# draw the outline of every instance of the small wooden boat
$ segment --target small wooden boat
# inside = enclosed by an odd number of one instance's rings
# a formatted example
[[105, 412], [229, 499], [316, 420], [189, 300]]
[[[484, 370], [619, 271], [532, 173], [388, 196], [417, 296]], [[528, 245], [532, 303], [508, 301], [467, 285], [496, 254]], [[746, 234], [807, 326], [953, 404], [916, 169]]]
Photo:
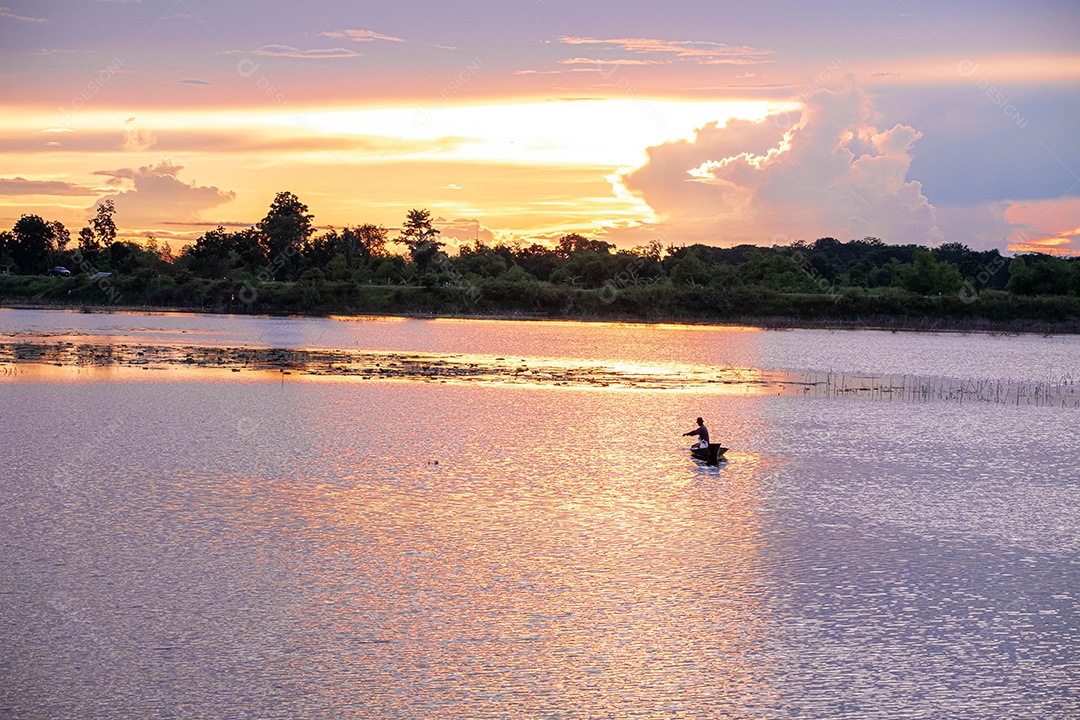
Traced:
[[692, 446], [690, 450], [693, 458], [699, 460], [704, 461], [707, 466], [716, 466], [721, 462], [727, 461], [724, 455], [728, 449], [716, 443], [710, 443], [707, 447], [699, 445]]

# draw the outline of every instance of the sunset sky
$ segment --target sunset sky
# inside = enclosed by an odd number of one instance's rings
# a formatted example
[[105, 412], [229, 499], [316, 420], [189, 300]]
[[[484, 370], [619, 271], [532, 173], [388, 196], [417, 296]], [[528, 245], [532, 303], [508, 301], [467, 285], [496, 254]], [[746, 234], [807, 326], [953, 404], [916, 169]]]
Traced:
[[243, 228], [262, 218], [277, 191], [290, 190], [309, 206], [319, 227], [374, 223], [397, 229], [410, 208], [428, 208], [448, 240], [543, 240], [575, 230], [628, 248], [660, 238], [665, 244], [785, 244], [795, 239], [879, 237], [890, 243], [962, 242], [979, 249], [1080, 253], [1080, 4], [1070, 1], [936, 3], [922, 0], [785, 2], [514, 0], [502, 2], [227, 2], [203, 0], [0, 0], [0, 228], [7, 229], [25, 212], [64, 222], [74, 235], [104, 197], [115, 199], [117, 223], [129, 238], [153, 234], [179, 245], [218, 225]]

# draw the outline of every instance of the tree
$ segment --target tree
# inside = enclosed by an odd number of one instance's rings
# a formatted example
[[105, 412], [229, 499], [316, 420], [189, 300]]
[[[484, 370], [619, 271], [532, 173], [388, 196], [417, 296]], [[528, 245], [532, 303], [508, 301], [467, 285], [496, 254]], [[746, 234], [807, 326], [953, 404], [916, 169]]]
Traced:
[[7, 274], [15, 264], [14, 259], [10, 254], [13, 247], [14, 237], [11, 232], [3, 231], [0, 234], [0, 270], [0, 274]]
[[88, 225], [80, 229], [77, 252], [75, 258], [78, 263], [87, 263], [91, 266], [101, 258], [103, 251], [110, 249], [117, 235], [117, 230], [113, 217], [115, 206], [112, 198], [106, 198], [97, 205], [95, 216], [91, 218]]
[[498, 277], [505, 273], [508, 267], [505, 259], [498, 254], [494, 249], [485, 245], [478, 240], [474, 244], [461, 246], [458, 257], [454, 261], [454, 267], [464, 273], [487, 278], [493, 278]]
[[196, 276], [223, 279], [233, 279], [236, 270], [246, 270], [262, 280], [268, 280], [271, 276], [266, 264], [262, 246], [260, 244], [261, 234], [253, 228], [249, 228], [235, 232], [226, 232], [220, 224], [215, 230], [207, 231], [184, 250], [185, 264]]
[[266, 267], [267, 257], [265, 253], [265, 249], [261, 243], [262, 235], [256, 228], [249, 227], [230, 234], [231, 248], [238, 258], [240, 265], [253, 273], [257, 273]]
[[113, 217], [115, 210], [114, 203], [112, 199], [107, 198], [98, 204], [95, 217], [90, 221], [95, 235], [99, 244], [105, 248], [109, 248], [115, 240], [117, 233], [117, 229]]
[[220, 225], [214, 230], [205, 231], [194, 244], [185, 248], [185, 255], [189, 258], [188, 267], [197, 275], [201, 277], [223, 278], [228, 277], [235, 264], [237, 259], [232, 252], [232, 237]]
[[11, 233], [12, 239], [8, 244], [7, 253], [21, 273], [28, 274], [41, 273], [45, 271], [52, 252], [57, 251], [57, 223], [50, 223], [37, 215], [23, 215], [14, 225]]
[[924, 294], [945, 294], [959, 290], [963, 282], [963, 278], [955, 267], [947, 263], [938, 261], [931, 250], [917, 249], [914, 253], [914, 264], [902, 266], [900, 273], [900, 279], [904, 288], [912, 292]]
[[708, 283], [711, 278], [709, 268], [695, 250], [685, 254], [674, 266], [670, 275], [673, 282], [680, 285], [693, 285], [698, 284], [703, 285]]
[[641, 246], [635, 246], [630, 252], [640, 257], [656, 263], [660, 262], [663, 256], [664, 251], [664, 247], [662, 243], [659, 239], [655, 239], [648, 244]]
[[56, 252], [61, 253], [65, 252], [67, 246], [71, 239], [70, 233], [64, 225], [58, 221], [48, 222], [53, 231], [53, 236], [54, 248]]
[[79, 240], [76, 258], [78, 262], [86, 262], [92, 265], [102, 251], [102, 247], [94, 233], [91, 227], [82, 227], [79, 232]]
[[326, 267], [338, 257], [343, 258], [345, 270], [353, 271], [365, 266], [370, 258], [386, 257], [386, 229], [370, 224], [366, 224], [358, 227], [347, 227], [339, 232], [333, 228], [314, 238], [305, 248], [304, 256], [307, 265], [311, 267]]
[[278, 193], [270, 207], [268, 214], [257, 225], [269, 263], [268, 269], [271, 277], [276, 278], [278, 273], [289, 276], [296, 267], [295, 257], [309, 238], [313, 230], [312, 220], [314, 216], [308, 212], [308, 207], [293, 194], [287, 191]]
[[[1076, 289], [1074, 266], [1076, 262], [1050, 256], [1037, 254], [1015, 257], [1009, 265], [1010, 278], [1006, 289], [1014, 294], [1033, 295], [1067, 295]], [[1034, 261], [1029, 265], [1028, 260]]]
[[842, 243], [838, 240], [832, 237], [818, 238], [814, 243], [813, 248], [816, 252], [827, 253], [835, 251]]
[[615, 255], [615, 268], [621, 282], [637, 282], [644, 279], [654, 280], [663, 274], [661, 260], [664, 246], [658, 241], [654, 241], [648, 245], [636, 247], [629, 251], [618, 251]]
[[607, 242], [589, 239], [577, 233], [573, 233], [564, 236], [559, 239], [556, 249], [556, 253], [563, 257], [569, 257], [573, 252], [589, 251], [604, 255], [609, 254], [610, 250], [613, 246]]
[[428, 210], [413, 209], [408, 212], [399, 241], [407, 246], [412, 260], [420, 269], [424, 269], [439, 256], [443, 244], [435, 239], [440, 231], [432, 227], [431, 215]]
[[362, 257], [385, 257], [389, 254], [386, 248], [388, 230], [372, 224], [365, 224], [355, 228], [346, 228], [343, 234], [348, 238], [355, 241], [357, 250]]
[[175, 257], [171, 248], [167, 241], [163, 242], [159, 242], [154, 234], [148, 233], [145, 248], [146, 253], [155, 260], [153, 263], [157, 272], [167, 271], [174, 261]]
[[593, 288], [599, 288], [606, 282], [613, 280], [617, 272], [615, 268], [616, 258], [607, 253], [602, 253], [591, 250], [574, 251], [564, 267], [572, 277], [580, 278], [586, 287]]
[[942, 244], [938, 247], [935, 253], [938, 260], [950, 263], [959, 269], [963, 269], [963, 267], [973, 253], [965, 244], [957, 242], [950, 242]]
[[748, 284], [782, 292], [799, 293], [825, 292], [834, 285], [816, 271], [813, 265], [802, 265], [793, 258], [785, 255], [773, 253], [765, 249], [749, 252], [746, 262], [739, 268], [741, 279]]

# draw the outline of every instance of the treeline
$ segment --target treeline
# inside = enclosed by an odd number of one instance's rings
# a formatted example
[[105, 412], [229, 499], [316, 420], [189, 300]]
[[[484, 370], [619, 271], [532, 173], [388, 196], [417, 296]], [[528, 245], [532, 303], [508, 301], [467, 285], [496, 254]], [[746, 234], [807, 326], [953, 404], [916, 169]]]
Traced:
[[[659, 240], [627, 251], [574, 233], [561, 237], [554, 247], [537, 243], [494, 244], [469, 243], [450, 257], [427, 210], [411, 210], [393, 238], [388, 229], [369, 224], [317, 232], [309, 209], [291, 192], [278, 193], [265, 217], [252, 227], [230, 232], [221, 227], [205, 233], [176, 256], [156, 241], [137, 244], [116, 240], [112, 201], [105, 201], [74, 243], [63, 225], [26, 214], [0, 240], [0, 294], [6, 301], [165, 306], [238, 312], [406, 312], [448, 314], [522, 314], [561, 317], [611, 317], [653, 319], [737, 320], [756, 318], [790, 318], [797, 321], [940, 318], [961, 320], [1077, 322], [1080, 317], [1080, 259], [1031, 254], [1005, 258], [996, 250], [976, 251], [955, 242], [932, 249], [917, 245], [889, 245], [874, 237], [844, 242], [831, 238], [771, 247], [664, 246]], [[41, 277], [56, 266], [72, 272], [70, 277]]]

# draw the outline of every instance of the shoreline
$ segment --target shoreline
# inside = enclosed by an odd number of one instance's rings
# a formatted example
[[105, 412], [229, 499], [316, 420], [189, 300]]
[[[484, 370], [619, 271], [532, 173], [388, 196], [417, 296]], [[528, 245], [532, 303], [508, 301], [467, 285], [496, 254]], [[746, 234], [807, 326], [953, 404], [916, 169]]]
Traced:
[[1068, 380], [1003, 380], [792, 370], [748, 367], [679, 366], [661, 374], [627, 369], [603, 360], [584, 360], [565, 363], [536, 358], [517, 360], [487, 355], [409, 351], [275, 348], [263, 347], [79, 342], [35, 339], [0, 343], [0, 383], [22, 378], [21, 366], [34, 368], [33, 375], [47, 379], [97, 369], [128, 371], [178, 370], [221, 373], [212, 379], [222, 382], [240, 372], [246, 379], [283, 380], [287, 377], [365, 381], [394, 381], [585, 389], [598, 389], [837, 398], [894, 402], [970, 402], [1080, 408], [1080, 387]]
[[645, 325], [677, 325], [711, 327], [741, 327], [772, 331], [802, 330], [905, 332], [1005, 335], [1080, 335], [1080, 319], [1053, 322], [1037, 320], [1018, 320], [1000, 321], [961, 318], [884, 316], [848, 319], [823, 318], [811, 319], [788, 316], [755, 316], [724, 319], [690, 318], [672, 316], [643, 318], [635, 316], [603, 315], [554, 316], [537, 313], [508, 312], [496, 313], [364, 312], [340, 310], [326, 311], [274, 312], [232, 312], [227, 308], [188, 308], [173, 306], [98, 305], [94, 304], [0, 302], [0, 309], [31, 310], [48, 310], [85, 313], [230, 315], [260, 317], [360, 318], [384, 318], [605, 323]]

